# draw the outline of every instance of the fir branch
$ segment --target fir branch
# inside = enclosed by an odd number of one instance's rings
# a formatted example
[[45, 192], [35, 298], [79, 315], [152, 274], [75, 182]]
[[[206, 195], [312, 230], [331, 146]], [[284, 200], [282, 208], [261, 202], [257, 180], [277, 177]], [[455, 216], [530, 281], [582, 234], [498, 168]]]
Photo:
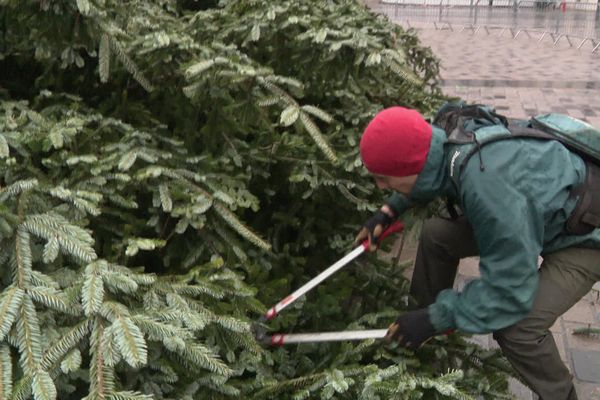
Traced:
[[404, 67], [397, 63], [394, 59], [387, 57], [383, 57], [383, 64], [389, 68], [393, 72], [401, 77], [408, 83], [415, 86], [422, 85], [422, 83], [417, 76], [415, 76], [413, 72]]
[[156, 371], [160, 373], [161, 381], [173, 384], [178, 382], [179, 378], [178, 374], [174, 368], [164, 360], [159, 360], [158, 362], [150, 363], [147, 366], [148, 369], [152, 371]]
[[110, 193], [110, 196], [108, 197], [108, 201], [113, 204], [121, 208], [133, 210], [138, 209], [138, 205], [137, 202], [129, 198], [127, 198], [116, 193]]
[[129, 309], [122, 304], [115, 301], [104, 301], [101, 306], [99, 312], [100, 315], [109, 321], [112, 322], [119, 318], [129, 318], [130, 314]]
[[139, 285], [146, 286], [152, 285], [156, 282], [157, 278], [158, 277], [154, 274], [148, 273], [140, 274], [142, 273], [134, 273], [136, 274], [132, 274], [126, 275], [132, 280]]
[[307, 131], [313, 139], [318, 146], [323, 152], [331, 162], [335, 163], [339, 162], [333, 150], [326, 141], [317, 125], [310, 118], [305, 112], [301, 112], [299, 118], [302, 123]]
[[300, 109], [295, 105], [290, 105], [282, 111], [280, 118], [280, 123], [284, 126], [289, 126], [296, 122], [300, 114]]
[[127, 240], [128, 245], [125, 254], [130, 257], [136, 255], [139, 250], [152, 250], [163, 247], [166, 243], [166, 241], [157, 239], [137, 238], [131, 238]]
[[28, 287], [26, 290], [31, 299], [52, 309], [68, 314], [75, 315], [79, 315], [81, 310], [76, 304], [71, 304], [66, 297], [65, 294], [53, 288], [43, 287]]
[[[74, 166], [81, 163], [89, 164], [93, 164], [99, 161], [95, 155], [80, 155], [67, 158], [66, 163], [69, 166]], [[101, 177], [94, 180], [90, 180], [90, 183], [94, 183], [96, 185], [101, 185], [107, 182]], [[95, 199], [98, 201], [101, 199]]]
[[143, 299], [143, 311], [154, 311], [160, 309], [162, 309], [165, 305], [163, 301], [155, 290], [151, 289], [144, 294]]
[[203, 60], [196, 63], [187, 68], [185, 72], [185, 75], [188, 80], [196, 77], [207, 70], [217, 65], [227, 65], [231, 63], [227, 58], [221, 57], [215, 57], [217, 58], [207, 60]]
[[381, 62], [381, 53], [377, 51], [374, 51], [369, 54], [366, 58], [365, 63], [366, 66], [372, 66], [379, 65]]
[[8, 158], [10, 155], [10, 151], [8, 143], [5, 136], [4, 135], [0, 133], [0, 158]]
[[[78, 209], [94, 216], [98, 216], [101, 212], [99, 208], [97, 203], [102, 199], [101, 195], [90, 196], [90, 193], [82, 192], [79, 191], [74, 193], [74, 192], [61, 186], [50, 189], [49, 193], [53, 196], [58, 198], [64, 201], [72, 204]], [[78, 194], [84, 194], [87, 198], [82, 198], [82, 196], [78, 196]], [[90, 202], [89, 199], [93, 199], [94, 203]]]
[[320, 385], [324, 384], [326, 380], [326, 373], [322, 372], [282, 381], [277, 381], [271, 382], [265, 387], [252, 396], [256, 399], [273, 398], [274, 395], [287, 391], [291, 389], [296, 390], [304, 389], [315, 384]]
[[309, 105], [305, 105], [301, 107], [303, 111], [316, 117], [327, 123], [329, 123], [333, 122], [333, 118], [330, 114], [323, 110], [317, 107]]
[[333, 120], [326, 112], [311, 105], [303, 106], [301, 110], [297, 102], [288, 94], [276, 85], [274, 82], [279, 82], [294, 83], [302, 87], [301, 83], [295, 80], [283, 79], [280, 77], [267, 77], [261, 78], [256, 81], [277, 96], [287, 106], [282, 112], [280, 118], [280, 123], [284, 126], [290, 126], [299, 119], [306, 130], [318, 146], [332, 163], [338, 161], [334, 151], [327, 142], [316, 124], [311, 119], [307, 113], [310, 113], [327, 122]]
[[11, 355], [9, 346], [5, 343], [0, 344], [0, 399], [10, 399], [12, 395], [13, 382], [12, 369], [13, 369]]
[[368, 202], [353, 195], [345, 185], [340, 182], [340, 183], [335, 184], [341, 194], [347, 199], [353, 203], [362, 207], [366, 207], [368, 204]]
[[13, 287], [4, 290], [0, 298], [0, 342], [4, 341], [5, 338], [17, 317], [21, 308], [25, 292], [20, 287]]
[[269, 251], [271, 248], [271, 246], [248, 228], [230, 211], [222, 204], [219, 202], [215, 202], [213, 205], [213, 209], [236, 231], [243, 237], [249, 241], [256, 246], [264, 250]]
[[35, 400], [55, 400], [57, 395], [56, 388], [53, 381], [47, 371], [39, 370], [34, 373], [33, 377], [32, 386], [32, 390]]
[[292, 88], [303, 90], [305, 85], [299, 80], [292, 77], [286, 76], [274, 75], [270, 74], [264, 77], [266, 81], [281, 85], [286, 85]]
[[88, 0], [77, 0], [76, 2], [78, 10], [84, 15], [89, 15], [92, 8], [91, 5]]
[[243, 333], [239, 333], [234, 331], [223, 331], [222, 336], [230, 341], [240, 348], [246, 350], [250, 352], [254, 355], [258, 357], [262, 357], [266, 352], [264, 348], [260, 346], [252, 333], [248, 332]]
[[110, 393], [106, 398], [108, 400], [154, 400], [153, 396], [131, 391], [121, 391], [117, 392]]
[[20, 365], [25, 374], [32, 375], [39, 371], [38, 370], [42, 356], [40, 324], [39, 323], [38, 316], [32, 301], [28, 296], [24, 296], [16, 326], [17, 340], [20, 356]]
[[130, 318], [119, 316], [113, 321], [112, 328], [114, 333], [117, 346], [124, 360], [130, 365], [135, 368], [145, 365], [147, 361], [147, 349], [143, 334], [134, 322]]
[[177, 292], [177, 293], [190, 296], [196, 296], [207, 295], [216, 299], [221, 299], [225, 298], [227, 294], [231, 292], [225, 290], [222, 286], [216, 285], [202, 278], [196, 278], [195, 281], [196, 284], [192, 285], [174, 284], [171, 288]]
[[181, 324], [193, 331], [197, 331], [202, 329], [211, 321], [203, 315], [191, 312], [188, 310], [180, 310], [171, 306], [169, 309], [162, 312], [154, 316], [160, 319], [166, 321], [176, 321]]
[[189, 312], [190, 308], [188, 302], [181, 296], [175, 293], [167, 293], [166, 298], [167, 305], [171, 308], [177, 310], [181, 312]]
[[105, 363], [104, 354], [105, 343], [104, 326], [100, 318], [96, 317], [92, 330], [90, 344], [92, 356], [89, 369], [90, 383], [89, 394], [86, 399], [93, 400], [105, 400], [110, 392], [114, 390], [114, 371]]
[[104, 282], [102, 276], [106, 263], [102, 260], [90, 263], [86, 268], [84, 274], [84, 278], [85, 278], [81, 293], [82, 305], [86, 316], [90, 316], [100, 311], [103, 302], [104, 294]]
[[85, 230], [73, 224], [62, 216], [52, 213], [27, 215], [22, 225], [28, 231], [39, 237], [49, 240], [58, 240], [61, 249], [84, 262], [91, 262], [97, 258], [96, 254], [92, 246], [94, 241], [90, 234]]
[[238, 333], [250, 333], [250, 325], [246, 322], [240, 320], [236, 318], [227, 316], [218, 316], [212, 320], [213, 322], [228, 330]]
[[454, 384], [457, 381], [463, 378], [463, 374], [462, 370], [458, 370], [454, 371], [451, 371], [444, 375], [436, 379], [422, 377], [416, 378], [416, 383], [424, 388], [434, 388], [439, 393], [445, 396], [459, 400], [475, 400], [475, 398], [459, 390]]
[[24, 229], [22, 225], [17, 230], [17, 235], [15, 242], [15, 265], [14, 274], [19, 288], [25, 288], [29, 283], [31, 278], [32, 264], [32, 258], [30, 242], [30, 236], [28, 231]]
[[154, 91], [154, 87], [145, 77], [142, 73], [139, 68], [134, 61], [130, 58], [122, 47], [120, 43], [113, 37], [109, 35], [109, 40], [110, 48], [112, 49], [116, 56], [122, 63], [129, 73], [131, 73], [135, 80], [148, 92]]
[[160, 198], [162, 207], [165, 212], [170, 212], [172, 209], [173, 205], [171, 197], [169, 191], [168, 186], [164, 184], [160, 184], [159, 187]]
[[99, 70], [100, 82], [104, 83], [108, 82], [110, 71], [110, 37], [108, 33], [104, 33], [101, 37], [98, 56], [99, 60]]
[[38, 179], [28, 179], [26, 180], [20, 180], [15, 182], [4, 188], [0, 189], [0, 203], [5, 201], [10, 198], [32, 189], [38, 186]]
[[229, 367], [219, 359], [217, 354], [212, 351], [202, 344], [186, 341], [184, 348], [177, 348], [175, 351], [182, 359], [191, 364], [202, 369], [205, 369], [220, 375], [227, 376], [231, 376], [233, 372], [230, 367]]
[[203, 319], [207, 321], [207, 323], [211, 323], [216, 320], [217, 316], [214, 312], [207, 308], [204, 302], [192, 299], [188, 299], [187, 301], [191, 310], [198, 314], [202, 316]]
[[60, 246], [58, 240], [55, 238], [51, 238], [46, 244], [44, 247], [43, 254], [43, 259], [44, 263], [50, 263], [54, 261], [57, 257], [59, 252]]
[[104, 330], [104, 340], [102, 349], [104, 362], [107, 367], [114, 368], [123, 358], [122, 354], [118, 350], [116, 342], [116, 330], [114, 324]]
[[260, 107], [267, 107], [272, 106], [278, 103], [279, 103], [280, 99], [278, 96], [270, 96], [257, 101], [257, 105]]
[[33, 379], [32, 375], [26, 375], [19, 380], [14, 386], [13, 391], [13, 396], [11, 400], [30, 400], [31, 398], [32, 383]]
[[102, 277], [104, 284], [111, 292], [116, 293], [134, 294], [138, 289], [139, 287], [136, 281], [130, 277], [124, 274], [115, 272], [105, 272]]
[[71, 328], [65, 333], [55, 342], [51, 344], [44, 354], [40, 365], [43, 370], [48, 370], [52, 367], [89, 335], [91, 327], [91, 319], [87, 319]]
[[225, 380], [220, 378], [224, 378], [218, 375], [211, 374], [209, 375], [198, 379], [199, 388], [202, 387], [220, 394], [224, 395], [228, 397], [239, 397], [241, 393], [239, 389], [231, 385], [227, 384]]
[[295, 106], [299, 108], [299, 106], [295, 99], [285, 91], [277, 86], [277, 85], [264, 77], [257, 77], [257, 83], [265, 89], [272, 93], [276, 97], [278, 98], [280, 102], [288, 106]]
[[141, 315], [131, 316], [132, 321], [137, 325], [149, 340], [156, 341], [160, 341], [170, 337], [178, 337], [185, 340], [193, 338], [193, 333], [188, 329], [164, 323], [156, 319]]
[[119, 162], [118, 167], [120, 171], [126, 171], [130, 169], [137, 159], [138, 154], [137, 151], [133, 150], [128, 152], [122, 156]]
[[434, 389], [442, 395], [453, 399], [462, 400], [474, 400], [474, 398], [460, 390], [455, 386], [455, 382], [463, 378], [463, 372], [460, 370], [451, 371], [437, 378], [432, 378], [425, 376], [416, 376], [403, 373], [399, 380], [395, 382], [389, 379], [402, 372], [398, 366], [393, 366], [383, 370], [377, 371], [366, 378], [364, 388], [362, 392], [363, 397], [371, 397], [377, 393], [381, 393], [387, 396], [397, 396], [414, 391], [415, 388]]
[[75, 348], [68, 353], [62, 361], [60, 365], [60, 368], [63, 373], [67, 374], [71, 372], [74, 372], [80, 369], [82, 360], [81, 352]]

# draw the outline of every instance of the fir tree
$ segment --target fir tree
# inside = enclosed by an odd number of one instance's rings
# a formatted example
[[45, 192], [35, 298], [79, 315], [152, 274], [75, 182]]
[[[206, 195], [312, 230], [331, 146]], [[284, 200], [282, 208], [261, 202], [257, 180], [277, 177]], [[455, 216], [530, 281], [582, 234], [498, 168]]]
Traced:
[[[256, 343], [249, 325], [269, 306], [347, 251], [360, 221], [382, 200], [361, 166], [357, 145], [361, 128], [380, 108], [398, 103], [430, 114], [443, 100], [438, 84], [438, 62], [429, 50], [420, 46], [415, 32], [406, 31], [369, 12], [360, 1], [221, 1], [218, 5], [191, 1], [35, 0], [0, 0], [0, 286], [0, 399], [94, 399], [319, 398], [494, 398], [506, 397], [506, 365], [496, 352], [485, 352], [457, 337], [441, 338], [418, 353], [370, 342], [266, 349]], [[379, 327], [387, 325], [407, 303], [407, 283], [400, 268], [369, 255], [319, 288], [270, 324], [273, 329], [310, 331]], [[406, 217], [418, 221], [424, 213]]]

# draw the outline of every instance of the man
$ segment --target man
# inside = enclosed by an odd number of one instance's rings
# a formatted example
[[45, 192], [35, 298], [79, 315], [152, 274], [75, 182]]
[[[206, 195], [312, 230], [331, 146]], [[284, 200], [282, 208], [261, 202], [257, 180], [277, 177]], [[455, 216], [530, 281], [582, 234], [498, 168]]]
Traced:
[[[570, 194], [586, 178], [586, 163], [557, 141], [528, 138], [513, 138], [490, 143], [480, 148], [478, 154], [469, 158], [459, 172], [455, 160], [461, 151], [461, 146], [449, 144], [443, 130], [426, 122], [418, 112], [400, 107], [394, 107], [382, 111], [369, 123], [361, 139], [360, 150], [364, 165], [372, 173], [379, 188], [395, 191], [359, 232], [357, 240], [368, 238], [372, 244], [391, 222], [414, 204], [426, 203], [440, 197], [452, 197], [459, 205], [464, 215], [453, 219], [434, 218], [425, 222], [420, 238], [410, 292], [422, 308], [402, 314], [390, 327], [386, 339], [414, 349], [434, 335], [455, 329], [469, 333], [493, 333], [504, 354], [542, 400], [577, 399], [571, 376], [561, 359], [549, 329], [556, 319], [585, 295], [600, 278], [600, 229], [581, 235], [567, 234], [565, 224], [575, 207], [578, 199]], [[476, 255], [480, 257], [480, 278], [468, 283], [462, 292], [452, 290], [459, 259]], [[458, 187], [452, 183], [451, 174], [460, 174]], [[543, 255], [543, 263], [538, 270], [538, 255]]]

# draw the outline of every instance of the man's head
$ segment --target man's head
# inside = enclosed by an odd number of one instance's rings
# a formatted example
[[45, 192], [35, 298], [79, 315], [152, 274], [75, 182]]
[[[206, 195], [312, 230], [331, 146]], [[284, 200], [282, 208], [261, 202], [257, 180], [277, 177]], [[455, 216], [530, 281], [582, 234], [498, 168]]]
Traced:
[[384, 189], [389, 188], [405, 194], [410, 193], [418, 175], [424, 167], [431, 141], [432, 128], [417, 111], [399, 107], [392, 107], [379, 112], [367, 126], [361, 139], [360, 146], [360, 151], [364, 166], [373, 174], [379, 188]]

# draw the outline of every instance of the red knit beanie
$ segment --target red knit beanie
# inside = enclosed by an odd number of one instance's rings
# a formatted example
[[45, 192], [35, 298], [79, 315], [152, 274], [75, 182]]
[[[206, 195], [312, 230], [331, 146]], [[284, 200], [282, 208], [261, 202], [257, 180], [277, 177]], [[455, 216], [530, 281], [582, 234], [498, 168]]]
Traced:
[[367, 126], [361, 139], [360, 146], [360, 152], [364, 164], [371, 173], [379, 175], [400, 177], [418, 174], [425, 164], [430, 146], [432, 134], [432, 128], [417, 111], [400, 107], [392, 107], [379, 112]]

